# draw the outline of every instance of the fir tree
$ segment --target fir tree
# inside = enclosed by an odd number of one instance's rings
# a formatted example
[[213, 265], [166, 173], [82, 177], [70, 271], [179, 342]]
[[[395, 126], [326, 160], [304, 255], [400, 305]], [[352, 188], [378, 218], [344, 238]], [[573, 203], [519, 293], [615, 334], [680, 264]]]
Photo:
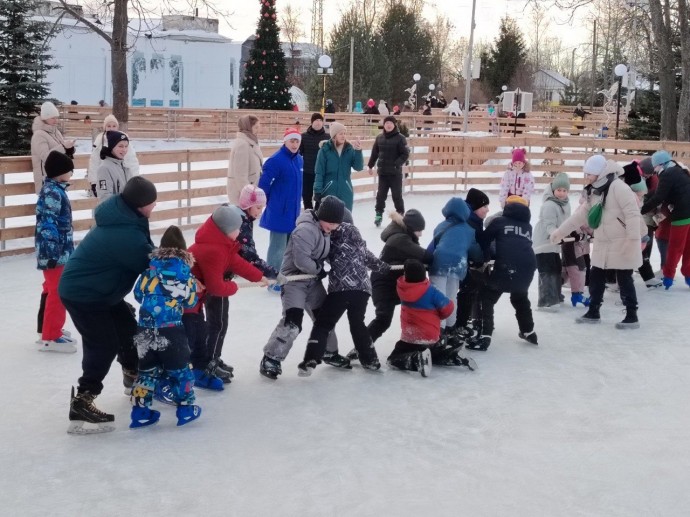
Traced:
[[44, 81], [46, 71], [56, 66], [47, 64], [51, 57], [45, 52], [45, 42], [51, 27], [45, 23], [32, 20], [31, 16], [37, 5], [37, 0], [3, 0], [0, 4], [0, 121], [0, 155], [21, 155], [30, 153], [31, 125], [39, 104], [45, 99], [48, 93], [48, 84]]
[[290, 85], [287, 81], [286, 64], [285, 56], [280, 44], [278, 23], [275, 5], [276, 0], [260, 0], [261, 4], [260, 16], [257, 26], [254, 43], [249, 60], [245, 65], [245, 74], [241, 85], [242, 89], [238, 100], [240, 108], [253, 109], [280, 110], [288, 110], [292, 108], [292, 100], [289, 91]]
[[501, 92], [501, 87], [505, 85], [512, 89], [515, 85], [510, 85], [519, 69], [524, 66], [527, 53], [523, 37], [515, 21], [511, 17], [506, 17], [501, 20], [499, 32], [494, 44], [488, 53], [483, 55], [481, 73], [483, 89], [490, 98]]
[[658, 91], [637, 90], [636, 95], [635, 103], [636, 113], [636, 117], [632, 118], [628, 118], [628, 126], [620, 130], [621, 138], [633, 140], [659, 140], [661, 131], [661, 119], [660, 96]]

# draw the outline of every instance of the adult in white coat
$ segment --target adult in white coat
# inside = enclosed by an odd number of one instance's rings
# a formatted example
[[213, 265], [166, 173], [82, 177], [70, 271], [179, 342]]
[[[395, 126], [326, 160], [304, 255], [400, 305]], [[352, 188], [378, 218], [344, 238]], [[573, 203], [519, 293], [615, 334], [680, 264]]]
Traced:
[[44, 167], [45, 162], [51, 151], [55, 150], [67, 155], [72, 159], [75, 151], [74, 144], [74, 140], [64, 138], [57, 126], [59, 119], [59, 112], [56, 106], [52, 103], [47, 101], [42, 104], [40, 109], [40, 113], [34, 120], [32, 126], [31, 151], [32, 165], [34, 177], [35, 189], [37, 194], [40, 192], [46, 175]]
[[[620, 295], [626, 310], [626, 318], [621, 322], [616, 324], [616, 329], [639, 328], [637, 313], [637, 299], [632, 274], [642, 263], [642, 237], [646, 235], [646, 228], [642, 220], [635, 193], [618, 177], [622, 169], [620, 165], [599, 155], [594, 155], [586, 161], [583, 170], [587, 184], [584, 189], [586, 198], [576, 211], [551, 234], [550, 238], [553, 243], [561, 242], [564, 237], [587, 223], [594, 230], [594, 244], [591, 256], [590, 291], [591, 301], [587, 313], [575, 320], [579, 323], [599, 323], [606, 279], [606, 270], [614, 270], [620, 290]], [[596, 228], [589, 214], [593, 207], [600, 203], [604, 206], [600, 223]]]
[[229, 160], [227, 187], [228, 200], [231, 205], [238, 205], [240, 194], [245, 185], [252, 184], [257, 187], [263, 164], [263, 157], [258, 138], [260, 123], [258, 117], [251, 115], [245, 115], [238, 119], [238, 131], [231, 150]]
[[450, 103], [450, 104], [442, 110], [445, 113], [447, 113], [452, 116], [462, 116], [462, 112], [457, 96]]

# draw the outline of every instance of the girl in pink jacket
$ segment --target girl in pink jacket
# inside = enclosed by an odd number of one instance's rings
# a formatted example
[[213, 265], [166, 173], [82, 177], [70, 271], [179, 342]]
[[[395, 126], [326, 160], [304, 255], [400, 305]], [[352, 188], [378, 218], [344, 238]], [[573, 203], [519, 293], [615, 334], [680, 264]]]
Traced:
[[525, 149], [517, 148], [513, 150], [511, 163], [509, 169], [505, 172], [500, 185], [499, 203], [503, 209], [506, 199], [512, 195], [520, 196], [529, 204], [531, 196], [534, 191], [534, 178], [529, 169], [529, 163], [527, 162]]

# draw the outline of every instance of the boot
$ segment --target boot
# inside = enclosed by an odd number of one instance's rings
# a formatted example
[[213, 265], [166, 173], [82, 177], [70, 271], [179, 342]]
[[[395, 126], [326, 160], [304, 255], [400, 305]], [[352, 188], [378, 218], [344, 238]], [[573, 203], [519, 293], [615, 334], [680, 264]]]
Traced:
[[365, 369], [375, 371], [379, 370], [381, 366], [380, 360], [376, 356], [371, 359], [367, 361], [360, 361], [361, 366]]
[[600, 323], [600, 305], [590, 305], [587, 312], [582, 316], [575, 319], [576, 323], [587, 323], [591, 324]]
[[181, 405], [177, 407], [176, 414], [177, 420], [177, 426], [181, 426], [199, 418], [202, 410], [199, 406], [195, 405]]
[[132, 407], [130, 429], [132, 429], [149, 426], [155, 424], [160, 419], [160, 412], [151, 409], [150, 407], [136, 405]]
[[352, 361], [356, 361], [359, 360], [359, 356], [358, 352], [356, 348], [353, 348], [346, 356], [346, 358], [352, 362]]
[[234, 367], [226, 363], [221, 359], [219, 358], [216, 363], [216, 367], [218, 371], [228, 372], [227, 373], [231, 379], [234, 377]]
[[205, 371], [208, 377], [216, 377], [220, 379], [224, 384], [230, 384], [233, 376], [232, 372], [227, 370], [220, 367], [220, 359], [213, 359], [208, 365]]
[[382, 212], [376, 212], [374, 223], [377, 228], [381, 226], [382, 220]]
[[465, 346], [466, 349], [480, 351], [486, 351], [489, 347], [491, 343], [491, 336], [484, 335], [476, 337], [467, 343]]
[[195, 379], [194, 386], [203, 389], [214, 391], [224, 391], [224, 384], [222, 380], [216, 376], [210, 373], [207, 369], [203, 370], [199, 369], [192, 369]]
[[637, 315], [637, 307], [630, 306], [626, 308], [626, 316], [622, 321], [615, 324], [615, 328], [620, 329], [638, 329], [640, 325]]
[[330, 352], [326, 351], [323, 356], [323, 362], [332, 366], [340, 368], [348, 369], [352, 369], [350, 362], [350, 360], [344, 357], [337, 352]]
[[298, 364], [298, 375], [302, 377], [307, 377], [311, 375], [317, 366], [317, 362], [314, 360], [307, 360], [309, 361], [304, 361]]
[[573, 307], [576, 307], [578, 303], [585, 305], [585, 299], [582, 292], [575, 292], [571, 294], [571, 303]]
[[457, 350], [462, 348], [464, 344], [464, 341], [457, 330], [453, 327], [447, 327], [444, 329], [445, 337], [445, 344], [453, 350]]
[[535, 331], [533, 331], [528, 333], [524, 333], [520, 332], [519, 335], [520, 338], [529, 342], [535, 345], [538, 345], [537, 336]]
[[280, 374], [282, 374], [281, 362], [270, 358], [267, 356], [265, 354], [261, 361], [260, 366], [260, 374], [272, 380], [276, 380]]
[[[67, 432], [71, 434], [90, 434], [114, 431], [115, 427], [107, 424], [114, 422], [114, 415], [100, 411], [93, 403], [95, 395], [87, 391], [79, 393], [75, 396], [75, 390], [72, 386], [69, 416], [70, 424]], [[96, 424], [98, 428], [83, 428], [84, 423]]]

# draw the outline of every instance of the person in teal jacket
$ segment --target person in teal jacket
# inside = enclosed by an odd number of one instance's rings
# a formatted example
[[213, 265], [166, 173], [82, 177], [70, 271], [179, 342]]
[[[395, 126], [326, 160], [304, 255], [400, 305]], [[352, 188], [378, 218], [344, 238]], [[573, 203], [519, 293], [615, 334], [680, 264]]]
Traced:
[[[114, 416], [101, 411], [92, 404], [95, 397], [101, 393], [104, 380], [116, 355], [122, 365], [125, 387], [131, 387], [137, 375], [138, 360], [133, 341], [137, 326], [132, 307], [123, 299], [131, 291], [138, 277], [148, 268], [150, 255], [154, 248], [149, 231], [149, 218], [155, 206], [157, 195], [155, 185], [140, 175], [128, 180], [121, 194], [110, 197], [95, 209], [95, 224], [68, 260], [60, 280], [58, 293], [82, 339], [83, 348], [82, 375], [78, 382], [78, 393], [71, 398], [69, 418], [71, 423], [68, 432], [79, 434], [110, 431], [115, 428], [107, 424], [114, 422]], [[82, 429], [83, 423], [98, 424], [98, 429]]]
[[352, 144], [346, 140], [346, 126], [334, 121], [330, 126], [330, 140], [323, 142], [318, 154], [315, 169], [314, 196], [315, 208], [317, 208], [322, 198], [328, 195], [332, 195], [343, 201], [347, 209], [352, 211], [353, 205], [353, 188], [351, 180], [351, 170], [361, 171], [364, 167], [362, 150], [359, 138]]

